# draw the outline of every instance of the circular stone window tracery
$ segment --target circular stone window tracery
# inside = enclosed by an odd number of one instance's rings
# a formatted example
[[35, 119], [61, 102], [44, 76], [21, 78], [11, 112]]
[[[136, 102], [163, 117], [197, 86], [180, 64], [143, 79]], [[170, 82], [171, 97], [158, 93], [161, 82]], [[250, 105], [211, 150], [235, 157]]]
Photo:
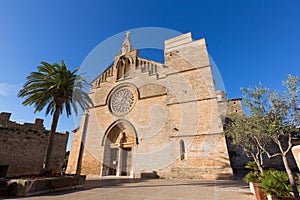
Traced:
[[111, 96], [110, 101], [110, 108], [113, 114], [119, 115], [123, 115], [126, 114], [131, 111], [136, 101], [136, 92], [134, 88], [128, 86], [124, 86], [124, 87], [119, 88], [115, 91], [113, 93]]

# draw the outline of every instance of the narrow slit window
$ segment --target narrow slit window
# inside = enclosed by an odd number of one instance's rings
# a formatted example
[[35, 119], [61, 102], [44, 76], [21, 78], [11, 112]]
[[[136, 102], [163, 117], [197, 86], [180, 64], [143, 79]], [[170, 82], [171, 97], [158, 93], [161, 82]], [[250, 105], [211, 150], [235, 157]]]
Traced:
[[180, 156], [181, 160], [184, 160], [186, 157], [185, 145], [183, 140], [180, 140], [179, 144], [180, 146]]

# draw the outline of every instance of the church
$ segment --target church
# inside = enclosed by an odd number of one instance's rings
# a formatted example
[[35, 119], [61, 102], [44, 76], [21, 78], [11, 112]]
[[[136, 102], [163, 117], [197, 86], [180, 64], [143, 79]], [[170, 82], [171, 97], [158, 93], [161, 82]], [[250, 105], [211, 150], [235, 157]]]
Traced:
[[112, 64], [90, 84], [89, 94], [94, 103], [94, 107], [86, 110], [82, 117], [80, 125], [74, 132], [69, 160], [67, 169], [67, 173], [101, 177], [110, 176], [127, 176], [133, 178], [149, 177], [172, 178], [217, 179], [224, 179], [232, 177], [232, 170], [229, 159], [228, 150], [224, 134], [222, 121], [224, 114], [221, 103], [224, 105], [224, 93], [215, 91], [215, 86], [212, 72], [212, 68], [207, 50], [207, 45], [204, 38], [194, 41], [190, 32], [164, 41], [164, 62], [162, 63], [139, 57], [139, 50], [133, 47], [128, 32], [120, 49], [120, 54], [115, 56]]

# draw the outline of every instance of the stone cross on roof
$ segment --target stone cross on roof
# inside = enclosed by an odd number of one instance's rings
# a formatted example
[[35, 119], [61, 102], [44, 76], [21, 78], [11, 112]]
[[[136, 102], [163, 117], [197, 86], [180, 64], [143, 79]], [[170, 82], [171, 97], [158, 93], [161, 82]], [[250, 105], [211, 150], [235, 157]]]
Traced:
[[133, 50], [132, 44], [131, 44], [129, 36], [131, 33], [130, 31], [127, 31], [126, 36], [126, 38], [125, 38], [123, 43], [121, 47], [121, 54], [123, 55], [131, 51], [132, 50]]
[[132, 32], [128, 31], [126, 33], [126, 38], [129, 38], [129, 36], [131, 33]]

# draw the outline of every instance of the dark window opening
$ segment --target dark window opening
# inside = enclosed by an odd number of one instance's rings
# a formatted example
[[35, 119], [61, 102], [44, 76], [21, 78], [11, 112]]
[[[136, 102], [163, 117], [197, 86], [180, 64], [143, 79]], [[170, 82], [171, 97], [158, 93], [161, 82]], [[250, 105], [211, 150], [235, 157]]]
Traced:
[[6, 177], [7, 172], [9, 167], [9, 165], [0, 165], [0, 177]]
[[180, 140], [179, 144], [180, 146], [180, 159], [183, 160], [186, 158], [185, 145], [183, 140]]

